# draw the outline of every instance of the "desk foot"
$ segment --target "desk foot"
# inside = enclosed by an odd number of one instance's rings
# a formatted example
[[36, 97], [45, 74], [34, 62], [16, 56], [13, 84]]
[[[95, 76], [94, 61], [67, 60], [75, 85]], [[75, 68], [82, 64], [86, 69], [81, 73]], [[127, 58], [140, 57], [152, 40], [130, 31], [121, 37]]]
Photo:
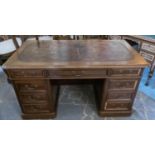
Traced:
[[132, 113], [132, 111], [98, 111], [99, 116], [104, 117], [105, 116], [109, 116], [113, 117], [118, 116], [130, 116]]
[[26, 120], [29, 119], [51, 119], [56, 117], [56, 113], [49, 113], [45, 114], [22, 114], [22, 118]]

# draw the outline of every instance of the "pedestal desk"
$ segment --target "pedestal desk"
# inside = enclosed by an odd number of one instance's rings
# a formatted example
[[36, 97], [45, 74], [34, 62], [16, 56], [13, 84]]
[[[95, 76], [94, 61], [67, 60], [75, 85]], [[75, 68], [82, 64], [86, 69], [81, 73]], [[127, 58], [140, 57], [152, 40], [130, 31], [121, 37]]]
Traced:
[[19, 102], [22, 110], [22, 117], [25, 119], [46, 119], [56, 117], [57, 102], [59, 86], [63, 84], [79, 83], [80, 84], [91, 83], [94, 88], [94, 92], [96, 96], [96, 102], [99, 115], [104, 116], [126, 116], [131, 114], [132, 110], [132, 106], [143, 68], [149, 64], [124, 40], [62, 40], [42, 41], [38, 42], [33, 40], [28, 40], [15, 52], [3, 66], [3, 68], [12, 82]]

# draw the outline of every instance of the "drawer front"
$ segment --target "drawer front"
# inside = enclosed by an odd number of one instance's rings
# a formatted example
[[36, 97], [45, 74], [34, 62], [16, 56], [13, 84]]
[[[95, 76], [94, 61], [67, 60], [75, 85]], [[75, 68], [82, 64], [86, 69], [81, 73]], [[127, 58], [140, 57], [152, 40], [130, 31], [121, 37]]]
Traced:
[[147, 62], [152, 62], [154, 59], [154, 55], [150, 53], [144, 51], [140, 51], [141, 56], [143, 56], [145, 60], [149, 61]]
[[109, 38], [113, 40], [121, 40], [121, 36], [119, 35], [110, 35]]
[[27, 93], [29, 94], [25, 93], [24, 94], [22, 93], [19, 95], [22, 102], [22, 104], [48, 104], [48, 99], [47, 101], [48, 98], [46, 93]]
[[23, 112], [26, 113], [47, 113], [51, 111], [48, 105], [47, 104], [43, 105], [42, 104], [40, 105], [22, 105], [23, 109]]
[[115, 77], [120, 76], [133, 76], [131, 77], [136, 76], [140, 76], [141, 70], [142, 69], [110, 69], [109, 71], [109, 75], [114, 77], [117, 76]]
[[12, 78], [25, 77], [44, 77], [44, 71], [42, 70], [12, 70], [10, 71], [9, 72], [9, 76], [10, 74]]
[[107, 101], [105, 105], [105, 110], [129, 110], [131, 107], [131, 101], [121, 101], [118, 100], [114, 101]]
[[155, 54], [155, 45], [152, 45], [148, 43], [143, 43], [141, 48], [145, 50], [149, 51]]
[[137, 85], [138, 80], [110, 80], [109, 85], [109, 89], [111, 89], [116, 90], [114, 89], [119, 90], [123, 89], [126, 90], [126, 89], [129, 90], [127, 89], [131, 90], [129, 89], [135, 90], [135, 89]]
[[128, 100], [132, 98], [134, 94], [134, 92], [128, 91], [126, 92], [122, 91], [109, 91], [107, 97], [108, 100], [112, 100], [119, 99], [124, 100]]
[[26, 81], [28, 82], [21, 81], [17, 81], [15, 82], [15, 86], [16, 86], [19, 92], [35, 91], [45, 91], [46, 89], [46, 85], [45, 81], [40, 81], [36, 80], [38, 81]]
[[94, 70], [55, 70], [47, 71], [47, 77], [60, 79], [69, 78], [89, 78], [93, 77], [91, 78], [95, 77], [98, 78], [105, 77], [107, 75], [107, 71], [103, 69], [96, 69]]

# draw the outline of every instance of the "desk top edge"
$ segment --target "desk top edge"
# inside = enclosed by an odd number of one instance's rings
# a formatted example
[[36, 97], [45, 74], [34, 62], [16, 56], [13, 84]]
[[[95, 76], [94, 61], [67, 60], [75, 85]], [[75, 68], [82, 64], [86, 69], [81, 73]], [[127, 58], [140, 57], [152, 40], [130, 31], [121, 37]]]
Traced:
[[51, 63], [46, 64], [46, 63], [35, 64], [35, 62], [34, 62], [29, 65], [28, 66], [26, 62], [24, 65], [24, 63], [13, 65], [13, 62], [16, 61], [16, 58], [15, 58], [18, 52], [20, 53], [23, 48], [29, 43], [36, 43], [36, 41], [27, 41], [16, 51], [2, 67], [5, 69], [30, 69], [35, 68], [33, 69], [46, 68], [109, 68], [113, 67], [114, 68], [118, 68], [123, 67], [121, 68], [129, 67], [129, 66], [134, 68], [135, 67], [139, 67], [143, 68], [149, 65], [148, 64], [139, 54], [138, 55], [135, 51], [126, 41], [122, 40], [80, 40], [64, 41], [58, 40], [60, 41], [53, 41], [53, 39], [51, 43], [54, 42], [61, 43], [61, 42], [69, 44], [72, 42], [89, 43], [91, 43], [89, 44], [95, 43], [99, 44], [104, 42], [109, 43], [115, 42], [116, 43], [121, 43], [125, 45], [123, 46], [126, 46], [129, 52], [130, 52], [134, 55], [134, 59], [137, 60], [136, 64], [133, 60], [127, 61], [123, 61], [117, 62], [119, 61], [104, 62], [104, 61], [101, 63], [96, 62], [92, 63], [84, 63], [80, 64], [81, 62], [80, 60], [79, 63], [70, 61], [70, 65], [66, 62], [62, 62], [61, 64], [57, 65], [55, 65]]

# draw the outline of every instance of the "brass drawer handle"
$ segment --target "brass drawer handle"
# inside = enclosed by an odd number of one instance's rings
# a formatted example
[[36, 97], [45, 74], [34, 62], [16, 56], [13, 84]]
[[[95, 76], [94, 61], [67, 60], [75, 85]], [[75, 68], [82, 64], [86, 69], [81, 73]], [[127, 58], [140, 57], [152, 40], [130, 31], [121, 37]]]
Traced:
[[38, 85], [33, 85], [30, 87], [34, 88], [38, 88]]
[[32, 96], [28, 96], [28, 99], [32, 100], [34, 98]]
[[29, 88], [29, 85], [23, 85], [27, 88]]
[[29, 89], [33, 89], [38, 88], [38, 85], [30, 85], [26, 84], [25, 87]]
[[82, 75], [78, 74], [76, 75], [74, 76], [76, 77], [80, 77]]
[[43, 108], [40, 106], [33, 106], [31, 107], [35, 110], [39, 110]]
[[120, 107], [122, 107], [126, 106], [123, 102], [122, 104], [121, 102]]
[[33, 106], [32, 105], [30, 109], [34, 112], [40, 111], [44, 111], [48, 112], [50, 110], [46, 107], [45, 107], [37, 105], [38, 106], [34, 105]]
[[29, 75], [37, 75], [37, 72], [33, 71], [35, 72], [31, 72], [27, 74]]
[[21, 71], [20, 74], [25, 74], [25, 72], [23, 71]]
[[39, 96], [29, 96], [28, 98], [31, 100], [40, 100], [42, 98]]

